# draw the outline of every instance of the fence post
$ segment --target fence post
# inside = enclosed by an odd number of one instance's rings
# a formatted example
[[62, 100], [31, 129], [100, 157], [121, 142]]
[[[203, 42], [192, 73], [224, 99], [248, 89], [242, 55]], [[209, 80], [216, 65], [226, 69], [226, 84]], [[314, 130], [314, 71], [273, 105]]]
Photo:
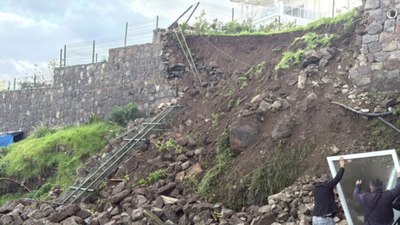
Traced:
[[16, 78], [14, 78], [14, 90], [16, 90]]
[[234, 20], [234, 8], [232, 8], [232, 23]]
[[156, 29], [158, 29], [159, 21], [159, 16], [157, 14], [156, 21]]
[[98, 53], [96, 53], [96, 54], [95, 58], [96, 56], [95, 61], [97, 64], [98, 60]]
[[66, 66], [66, 45], [64, 45], [64, 64], [63, 65], [65, 69]]
[[33, 88], [37, 87], [36, 86], [36, 75], [34, 75]]
[[11, 81], [9, 79], [8, 84], [8, 90], [12, 89], [11, 88]]
[[63, 50], [61, 47], [60, 52], [60, 69], [62, 66], [62, 60]]
[[127, 38], [128, 26], [128, 22], [126, 22], [125, 33], [124, 43], [124, 47], [126, 47], [127, 43]]
[[92, 58], [92, 63], [96, 62], [95, 61], [95, 40], [93, 40], [93, 45]]

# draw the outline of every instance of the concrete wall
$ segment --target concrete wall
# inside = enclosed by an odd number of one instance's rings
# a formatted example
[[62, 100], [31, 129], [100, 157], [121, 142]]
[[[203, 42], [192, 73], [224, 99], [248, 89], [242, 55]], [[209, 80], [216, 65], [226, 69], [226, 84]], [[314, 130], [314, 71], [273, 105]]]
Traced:
[[125, 105], [130, 102], [136, 103], [141, 108], [146, 111], [163, 102], [168, 102], [173, 98], [175, 93], [167, 82], [164, 66], [161, 60], [162, 45], [157, 39], [154, 43], [111, 49], [108, 62], [84, 65], [72, 66], [55, 70], [54, 82], [51, 88], [45, 89], [27, 90], [5, 91], [0, 92], [0, 132], [14, 130], [31, 130], [36, 126], [43, 124], [50, 126], [58, 126], [70, 124], [80, 124], [86, 121], [90, 115], [96, 114], [107, 117], [114, 105]]
[[382, 91], [392, 91], [397, 90], [400, 86], [400, 16], [395, 14], [387, 16], [389, 11], [400, 13], [400, 0], [367, 0], [365, 4], [365, 30], [361, 38], [361, 52], [356, 61], [356, 65], [349, 71], [349, 77], [356, 86], [369, 90]]

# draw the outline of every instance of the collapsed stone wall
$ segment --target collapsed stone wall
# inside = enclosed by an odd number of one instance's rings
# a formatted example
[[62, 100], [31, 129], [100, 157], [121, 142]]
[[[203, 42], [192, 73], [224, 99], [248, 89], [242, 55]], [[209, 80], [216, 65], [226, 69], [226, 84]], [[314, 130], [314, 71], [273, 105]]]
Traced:
[[31, 130], [36, 126], [43, 124], [49, 126], [54, 126], [72, 124], [80, 124], [87, 121], [90, 116], [94, 114], [102, 116], [107, 116], [115, 105], [125, 105], [131, 102], [135, 103], [147, 113], [154, 107], [164, 102], [168, 102], [175, 96], [175, 92], [168, 83], [165, 66], [161, 58], [163, 43], [158, 38], [152, 43], [112, 49], [109, 52], [109, 61], [92, 64], [72, 66], [56, 69], [54, 73], [54, 81], [52, 87], [43, 89], [6, 91], [0, 92], [0, 131], [21, 130]]
[[349, 71], [349, 77], [356, 86], [367, 90], [378, 91], [392, 91], [397, 90], [400, 84], [400, 14], [400, 0], [367, 0], [364, 5], [364, 20], [361, 24], [365, 26], [358, 31], [361, 50], [359, 55], [356, 60], [355, 66]]

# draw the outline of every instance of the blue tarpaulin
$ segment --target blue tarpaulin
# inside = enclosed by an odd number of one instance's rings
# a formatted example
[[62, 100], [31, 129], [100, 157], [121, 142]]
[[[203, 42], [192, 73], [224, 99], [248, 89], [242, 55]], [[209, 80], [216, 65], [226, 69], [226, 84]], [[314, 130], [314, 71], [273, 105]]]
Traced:
[[8, 135], [4, 135], [0, 136], [0, 147], [5, 147], [11, 144], [12, 142], [13, 144], [13, 135], [12, 135], [6, 134]]

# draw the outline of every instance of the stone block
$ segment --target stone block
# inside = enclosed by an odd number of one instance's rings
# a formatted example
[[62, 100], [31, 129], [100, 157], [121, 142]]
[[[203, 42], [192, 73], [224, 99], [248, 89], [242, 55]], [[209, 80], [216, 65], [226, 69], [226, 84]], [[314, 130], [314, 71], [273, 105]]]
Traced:
[[384, 62], [383, 63], [385, 69], [388, 70], [396, 70], [400, 69], [400, 61], [399, 59], [395, 60], [397, 59], [390, 59]]
[[382, 46], [381, 43], [376, 41], [377, 42], [372, 42], [368, 44], [368, 49], [370, 53], [373, 53], [378, 52], [382, 50]]
[[368, 34], [373, 35], [378, 33], [382, 31], [382, 25], [378, 23], [374, 22], [370, 24], [367, 28], [367, 30]]
[[365, 10], [367, 10], [376, 9], [380, 7], [380, 1], [374, 0], [367, 0], [365, 4], [365, 8], [364, 6]]
[[381, 62], [386, 60], [390, 58], [388, 57], [392, 56], [388, 53], [386, 52], [376, 52], [378, 53], [373, 53], [373, 55], [375, 59], [376, 62]]
[[375, 60], [375, 58], [373, 54], [371, 53], [370, 53], [366, 55], [367, 61], [370, 62], [374, 62]]
[[369, 76], [359, 76], [354, 79], [352, 79], [353, 84], [358, 87], [364, 87], [368, 86], [372, 84], [372, 79], [371, 75], [367, 75]]
[[372, 35], [368, 34], [367, 34], [363, 36], [362, 42], [363, 44], [367, 44], [375, 41], [378, 41], [380, 36], [379, 35], [379, 34]]
[[373, 62], [375, 63], [371, 63], [371, 70], [382, 70], [383, 68], [383, 62]]
[[397, 50], [389, 53], [390, 55], [389, 59], [394, 60], [400, 60], [400, 50]]
[[396, 23], [395, 19], [389, 19], [391, 20], [386, 20], [384, 24], [384, 31], [387, 32], [394, 32], [396, 24]]
[[357, 68], [357, 70], [358, 74], [362, 76], [370, 74], [371, 70], [372, 69], [368, 66], [361, 66]]
[[388, 71], [387, 76], [387, 82], [398, 81], [399, 81], [400, 77], [400, 70], [396, 70], [392, 71]]
[[386, 52], [390, 52], [398, 49], [398, 43], [395, 41], [393, 41], [389, 43], [384, 43], [380, 46], [382, 46], [382, 50]]
[[394, 33], [384, 32], [382, 32], [379, 36], [379, 41], [382, 43], [389, 43], [395, 40], [395, 36], [396, 37]]
[[369, 53], [368, 48], [368, 44], [363, 44], [361, 50], [361, 54], [365, 54], [364, 55], [368, 53]]

